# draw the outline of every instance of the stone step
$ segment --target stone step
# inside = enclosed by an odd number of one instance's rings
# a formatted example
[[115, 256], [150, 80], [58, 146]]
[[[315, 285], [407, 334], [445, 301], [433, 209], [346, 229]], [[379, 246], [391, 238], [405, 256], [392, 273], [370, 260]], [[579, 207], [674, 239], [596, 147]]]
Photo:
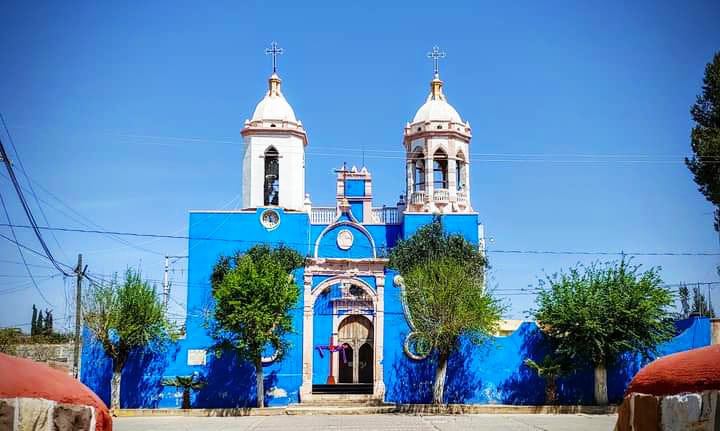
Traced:
[[375, 398], [371, 395], [347, 394], [313, 394], [312, 399], [301, 402], [298, 406], [380, 406], [385, 404], [382, 399]]
[[376, 414], [393, 413], [397, 411], [397, 407], [394, 405], [362, 406], [310, 406], [302, 404], [298, 405], [291, 405], [284, 411], [288, 415], [359, 415]]

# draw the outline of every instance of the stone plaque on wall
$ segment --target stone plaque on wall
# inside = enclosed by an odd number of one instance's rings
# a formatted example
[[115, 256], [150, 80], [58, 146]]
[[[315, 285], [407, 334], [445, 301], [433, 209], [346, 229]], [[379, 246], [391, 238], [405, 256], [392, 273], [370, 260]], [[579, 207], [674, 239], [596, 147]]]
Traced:
[[188, 356], [187, 365], [192, 366], [202, 365], [206, 365], [206, 351], [202, 349], [189, 349], [188, 352]]

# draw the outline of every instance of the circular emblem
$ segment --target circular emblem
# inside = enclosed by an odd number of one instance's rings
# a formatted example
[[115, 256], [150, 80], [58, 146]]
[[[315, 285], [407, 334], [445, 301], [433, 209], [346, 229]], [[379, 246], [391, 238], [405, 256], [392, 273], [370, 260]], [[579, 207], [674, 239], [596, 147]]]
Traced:
[[261, 215], [260, 219], [261, 223], [266, 229], [271, 230], [275, 229], [280, 223], [280, 218], [278, 213], [274, 210], [265, 210]]
[[338, 233], [337, 238], [337, 244], [340, 249], [344, 250], [348, 250], [352, 246], [354, 239], [352, 232], [346, 229], [343, 229]]

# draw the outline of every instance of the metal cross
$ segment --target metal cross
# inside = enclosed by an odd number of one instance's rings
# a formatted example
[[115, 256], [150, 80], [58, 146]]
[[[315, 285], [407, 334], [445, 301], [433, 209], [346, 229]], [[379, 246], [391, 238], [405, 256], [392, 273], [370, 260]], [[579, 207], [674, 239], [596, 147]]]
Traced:
[[272, 63], [273, 73], [275, 73], [277, 69], [276, 57], [283, 54], [283, 48], [279, 47], [275, 41], [274, 40], [271, 44], [270, 48], [266, 48], [265, 50], [265, 54], [267, 55], [271, 55], [272, 57]]
[[434, 65], [434, 73], [437, 74], [439, 73], [439, 59], [444, 58], [446, 57], [446, 53], [444, 51], [440, 51], [440, 48], [436, 46], [432, 47], [432, 51], [427, 53], [427, 57], [433, 59]]

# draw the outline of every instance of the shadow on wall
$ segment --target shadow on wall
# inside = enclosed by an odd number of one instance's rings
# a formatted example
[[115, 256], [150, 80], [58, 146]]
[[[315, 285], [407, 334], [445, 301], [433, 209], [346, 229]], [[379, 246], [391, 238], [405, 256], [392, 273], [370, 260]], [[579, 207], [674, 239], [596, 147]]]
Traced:
[[[402, 403], [416, 403], [423, 404], [432, 402], [434, 380], [437, 364], [437, 355], [434, 354], [423, 360], [411, 360], [402, 353], [397, 353], [393, 361], [393, 373], [394, 377], [390, 386], [386, 388], [387, 394], [387, 399]], [[446, 403], [463, 403], [469, 401], [475, 393], [482, 388], [482, 380], [472, 372], [471, 368], [467, 366], [473, 353], [473, 346], [468, 343], [461, 346], [451, 357], [448, 363], [444, 398]]]
[[[130, 355], [123, 370], [121, 383], [120, 398], [120, 408], [157, 408], [164, 388], [161, 383], [164, 372], [177, 355], [179, 348], [178, 344], [164, 343], [149, 346], [142, 350], [136, 349]], [[81, 381], [92, 390], [109, 406], [110, 402], [110, 383], [112, 376], [112, 361], [105, 353], [100, 343], [95, 340], [90, 334], [86, 332], [82, 355], [82, 366]]]
[[464, 342], [452, 355], [448, 363], [447, 377], [444, 397], [445, 403], [454, 403], [459, 404], [468, 402], [474, 397], [475, 393], [482, 389], [482, 381], [479, 375], [472, 372], [471, 368], [467, 366], [470, 363], [473, 353], [478, 347], [473, 345], [469, 342]]
[[[219, 356], [212, 354], [207, 355], [209, 360], [205, 373], [206, 386], [197, 392], [192, 404], [192, 408], [224, 408], [255, 407], [257, 403], [254, 366], [247, 361], [239, 358], [235, 351], [225, 351]], [[264, 386], [267, 405], [268, 399], [268, 391], [277, 384], [278, 378], [276, 370], [264, 375]]]
[[508, 378], [497, 386], [500, 397], [500, 401], [504, 404], [515, 404], [524, 405], [543, 404], [545, 400], [545, 380], [539, 376], [535, 371], [526, 365], [524, 361], [529, 358], [536, 362], [540, 363], [549, 350], [548, 344], [545, 337], [536, 325], [524, 325], [520, 326], [516, 332], [522, 340], [519, 347], [518, 352], [520, 363]]

